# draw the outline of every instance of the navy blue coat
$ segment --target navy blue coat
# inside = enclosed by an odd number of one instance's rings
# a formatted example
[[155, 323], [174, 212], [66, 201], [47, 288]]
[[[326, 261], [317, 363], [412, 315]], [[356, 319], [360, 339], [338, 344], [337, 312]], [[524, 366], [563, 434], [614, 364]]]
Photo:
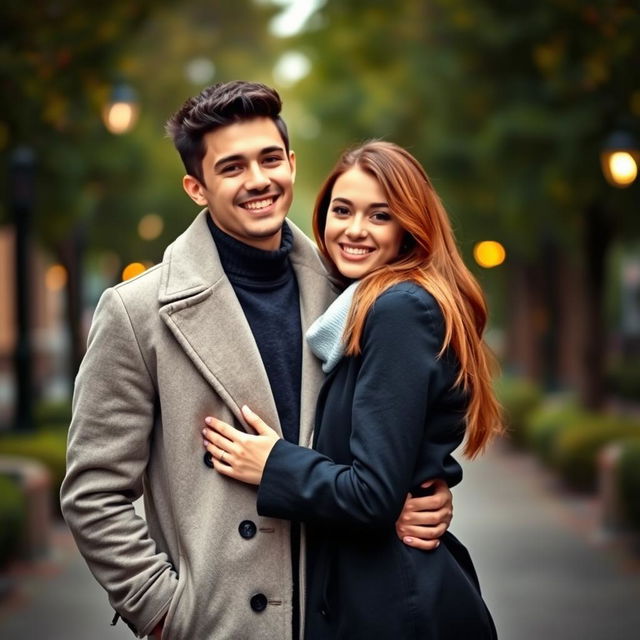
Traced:
[[495, 638], [493, 623], [480, 594], [477, 578], [467, 550], [448, 532], [437, 550], [426, 552], [407, 547], [397, 537], [394, 526], [408, 492], [419, 493], [420, 483], [429, 478], [443, 478], [451, 487], [461, 480], [462, 470], [451, 454], [464, 438], [465, 395], [453, 387], [459, 364], [451, 349], [438, 358], [444, 337], [443, 315], [433, 296], [413, 283], [402, 283], [387, 290], [377, 299], [365, 323], [361, 356], [344, 358], [326, 379], [318, 401], [314, 451], [280, 440], [270, 454], [258, 494], [258, 510], [261, 515], [302, 521], [307, 524], [308, 565], [305, 634], [306, 639], [481, 640]]

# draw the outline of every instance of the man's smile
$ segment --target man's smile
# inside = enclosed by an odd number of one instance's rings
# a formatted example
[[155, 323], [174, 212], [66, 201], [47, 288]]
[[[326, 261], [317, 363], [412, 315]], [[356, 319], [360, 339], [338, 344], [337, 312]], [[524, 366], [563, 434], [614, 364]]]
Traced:
[[254, 199], [245, 201], [238, 204], [243, 208], [252, 211], [260, 211], [268, 208], [273, 205], [279, 196], [277, 195], [270, 195], [268, 196], [263, 196], [258, 199]]

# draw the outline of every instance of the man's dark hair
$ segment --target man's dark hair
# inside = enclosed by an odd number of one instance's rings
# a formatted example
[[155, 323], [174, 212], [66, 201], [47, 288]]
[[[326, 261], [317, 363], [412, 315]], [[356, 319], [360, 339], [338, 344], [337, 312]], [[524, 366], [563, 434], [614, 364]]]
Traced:
[[267, 117], [273, 120], [283, 140], [287, 154], [289, 150], [289, 139], [286, 125], [280, 115], [282, 104], [279, 94], [273, 89], [263, 84], [240, 81], [233, 81], [224, 83], [218, 83], [206, 88], [198, 95], [187, 100], [182, 106], [166, 123], [166, 129], [181, 157], [187, 173], [204, 183], [202, 161], [206, 151], [204, 140], [205, 134], [218, 128], [242, 121], [260, 117]]

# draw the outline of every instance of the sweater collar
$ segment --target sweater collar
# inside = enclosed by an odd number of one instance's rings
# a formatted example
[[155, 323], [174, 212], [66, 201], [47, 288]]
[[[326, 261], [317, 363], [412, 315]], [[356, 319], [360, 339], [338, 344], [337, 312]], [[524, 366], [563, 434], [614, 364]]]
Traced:
[[239, 241], [222, 230], [215, 224], [210, 215], [207, 215], [207, 223], [217, 248], [221, 264], [225, 272], [231, 281], [238, 280], [247, 280], [265, 282], [276, 280], [290, 271], [289, 255], [293, 245], [293, 234], [287, 222], [283, 222], [281, 245], [277, 250], [267, 251], [256, 248]]

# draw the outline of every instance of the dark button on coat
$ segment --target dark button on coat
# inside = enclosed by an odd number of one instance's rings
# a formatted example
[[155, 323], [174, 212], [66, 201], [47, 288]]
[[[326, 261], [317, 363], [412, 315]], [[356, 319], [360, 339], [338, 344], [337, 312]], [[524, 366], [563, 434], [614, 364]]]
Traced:
[[257, 530], [255, 523], [249, 520], [245, 520], [240, 523], [238, 529], [241, 537], [245, 539], [249, 539], [253, 538], [256, 534]]

